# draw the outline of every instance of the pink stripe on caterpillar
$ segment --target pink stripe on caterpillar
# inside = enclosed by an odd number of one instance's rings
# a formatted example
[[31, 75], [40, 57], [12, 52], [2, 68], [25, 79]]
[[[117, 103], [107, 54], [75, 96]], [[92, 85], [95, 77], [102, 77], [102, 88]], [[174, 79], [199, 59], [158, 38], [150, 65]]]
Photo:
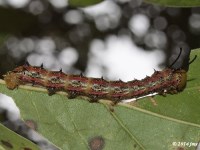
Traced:
[[93, 100], [91, 101], [95, 101], [99, 99], [109, 99], [116, 102], [123, 100], [140, 97], [154, 93], [157, 93], [161, 95], [168, 93], [169, 94], [174, 94], [181, 91], [185, 88], [187, 79], [187, 74], [185, 70], [181, 69], [172, 69], [168, 68], [161, 71], [155, 71], [153, 75], [142, 80], [133, 80], [128, 82], [118, 81], [107, 81], [102, 78], [88, 78], [81, 75], [71, 75], [65, 74], [61, 71], [50, 71], [46, 70], [41, 67], [36, 67], [28, 65], [24, 65], [16, 68], [12, 71], [9, 71], [4, 77], [6, 84], [9, 89], [14, 89], [20, 85], [28, 84], [32, 84], [36, 86], [46, 87], [50, 95], [58, 91], [64, 91], [73, 97], [81, 95], [87, 96]]

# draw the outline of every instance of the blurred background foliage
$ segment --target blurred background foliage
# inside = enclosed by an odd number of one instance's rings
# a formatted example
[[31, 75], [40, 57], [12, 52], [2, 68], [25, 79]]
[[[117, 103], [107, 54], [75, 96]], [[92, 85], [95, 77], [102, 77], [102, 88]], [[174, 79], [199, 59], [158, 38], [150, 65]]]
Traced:
[[[46, 68], [55, 70], [61, 68], [66, 72], [73, 73], [86, 72], [89, 60], [92, 55], [91, 49], [105, 49], [105, 45], [103, 45], [110, 36], [115, 35], [116, 37], [125, 36], [129, 38], [138, 47], [147, 51], [156, 50], [164, 51], [166, 55], [165, 60], [161, 63], [168, 63], [173, 60], [177, 55], [180, 46], [188, 53], [190, 49], [200, 47], [200, 8], [183, 8], [167, 7], [146, 3], [141, 0], [112, 0], [104, 1], [94, 6], [84, 7], [75, 7], [78, 5], [85, 6], [77, 0], [67, 2], [66, 0], [23, 0], [19, 1], [15, 0], [0, 0], [0, 56], [0, 68], [1, 75], [19, 65], [21, 65], [27, 60], [33, 65], [39, 65], [44, 62]], [[102, 72], [105, 72], [106, 67], [98, 63], [101, 67]], [[85, 5], [90, 5], [90, 1]], [[100, 1], [96, 0], [95, 3]]]
[[[133, 73], [141, 74], [138, 69], [147, 71], [142, 66], [145, 60], [151, 57], [152, 58], [145, 63], [149, 64], [156, 60], [159, 65], [170, 64], [177, 58], [179, 51], [179, 47], [183, 48], [183, 57], [188, 57], [190, 50], [200, 47], [200, 8], [196, 7], [191, 8], [171, 7], [156, 5], [147, 2], [160, 2], [155, 0], [147, 0], [144, 2], [141, 0], [106, 0], [102, 2], [99, 0], [69, 0], [71, 1], [63, 0], [0, 0], [0, 76], [19, 65], [23, 65], [26, 60], [32, 65], [39, 65], [44, 64], [45, 68], [58, 71], [61, 67], [64, 72], [73, 73], [78, 73], [83, 72], [88, 76], [104, 76], [104, 78], [117, 79], [119, 78], [127, 80], [133, 79]], [[138, 49], [138, 51], [144, 51], [148, 54], [142, 59], [138, 56], [145, 54], [136, 52], [134, 49]], [[180, 62], [175, 67], [179, 68], [185, 65]], [[151, 54], [153, 51], [158, 51], [153, 58]], [[192, 5], [192, 1], [184, 0], [180, 2], [191, 2], [188, 6]], [[146, 66], [153, 71], [155, 64], [150, 67]], [[118, 62], [117, 66], [111, 59], [113, 59]], [[116, 71], [117, 68], [120, 74], [108, 70]], [[97, 5], [87, 6], [94, 2]], [[172, 2], [179, 2], [172, 0], [168, 0]], [[138, 67], [134, 69], [133, 64]], [[125, 66], [124, 61], [128, 61]], [[112, 67], [107, 67], [108, 63]], [[146, 71], [143, 77], [147, 75]], [[174, 6], [171, 2], [169, 5]], [[127, 52], [127, 55], [122, 54]], [[127, 67], [127, 70], [122, 70]], [[164, 57], [162, 54], [164, 51]]]

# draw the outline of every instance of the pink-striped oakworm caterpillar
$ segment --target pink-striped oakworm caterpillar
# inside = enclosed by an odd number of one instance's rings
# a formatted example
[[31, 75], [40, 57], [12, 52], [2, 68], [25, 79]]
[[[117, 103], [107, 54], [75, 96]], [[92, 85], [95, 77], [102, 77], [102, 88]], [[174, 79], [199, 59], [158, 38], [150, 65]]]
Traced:
[[[187, 72], [183, 69], [171, 69], [172, 65], [176, 62], [180, 55], [180, 54], [171, 66], [165, 69], [161, 71], [155, 71], [152, 75], [141, 80], [134, 80], [126, 82], [120, 81], [122, 80], [116, 81], [108, 81], [101, 78], [91, 78], [85, 77], [81, 74], [82, 75], [72, 75], [63, 73], [62, 70], [58, 71], [49, 71], [44, 69], [43, 66], [39, 67], [31, 66], [27, 63], [25, 65], [17, 67], [13, 71], [9, 71], [4, 77], [6, 84], [9, 89], [14, 89], [20, 85], [29, 84], [46, 88], [51, 95], [58, 91], [63, 91], [68, 93], [71, 98], [75, 97], [80, 95], [89, 97], [93, 103], [99, 99], [108, 99], [114, 102], [119, 102], [123, 100], [142, 97], [150, 94], [155, 93], [162, 95], [167, 94], [175, 94], [181, 91], [185, 88], [187, 80]], [[197, 58], [195, 57], [189, 64], [193, 62]]]

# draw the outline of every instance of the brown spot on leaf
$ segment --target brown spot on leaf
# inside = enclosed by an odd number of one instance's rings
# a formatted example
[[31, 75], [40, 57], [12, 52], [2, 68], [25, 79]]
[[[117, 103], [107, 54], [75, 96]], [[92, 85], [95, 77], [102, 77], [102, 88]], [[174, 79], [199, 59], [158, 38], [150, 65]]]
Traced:
[[34, 130], [37, 130], [37, 125], [35, 121], [31, 120], [25, 120], [25, 124], [29, 127]]
[[25, 147], [24, 150], [31, 150], [33, 149], [29, 148]]
[[9, 148], [13, 148], [12, 144], [7, 141], [1, 140], [1, 143], [5, 146]]
[[182, 147], [178, 147], [177, 150], [186, 150]]
[[103, 138], [104, 137], [99, 136], [95, 136], [97, 137], [94, 137], [89, 140], [89, 144], [90, 150], [102, 150], [104, 146], [105, 142]]

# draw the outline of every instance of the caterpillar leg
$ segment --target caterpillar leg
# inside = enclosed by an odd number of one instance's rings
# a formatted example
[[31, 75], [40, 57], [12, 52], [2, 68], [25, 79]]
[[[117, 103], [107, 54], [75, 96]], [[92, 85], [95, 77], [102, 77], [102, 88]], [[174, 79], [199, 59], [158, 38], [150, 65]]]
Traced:
[[78, 93], [75, 91], [68, 91], [68, 99], [73, 99], [77, 97]]
[[48, 89], [47, 87], [48, 93], [48, 95], [51, 96], [56, 93], [56, 92], [55, 88], [49, 87]]
[[119, 99], [115, 99], [113, 102], [112, 100], [110, 104], [108, 104], [109, 108], [110, 111], [113, 112], [114, 112], [114, 107], [121, 101]]
[[99, 100], [101, 98], [95, 95], [90, 95], [90, 97], [89, 102], [92, 103], [97, 103]]
[[167, 95], [166, 91], [163, 91], [157, 94], [160, 95], [164, 97], [168, 96]]

